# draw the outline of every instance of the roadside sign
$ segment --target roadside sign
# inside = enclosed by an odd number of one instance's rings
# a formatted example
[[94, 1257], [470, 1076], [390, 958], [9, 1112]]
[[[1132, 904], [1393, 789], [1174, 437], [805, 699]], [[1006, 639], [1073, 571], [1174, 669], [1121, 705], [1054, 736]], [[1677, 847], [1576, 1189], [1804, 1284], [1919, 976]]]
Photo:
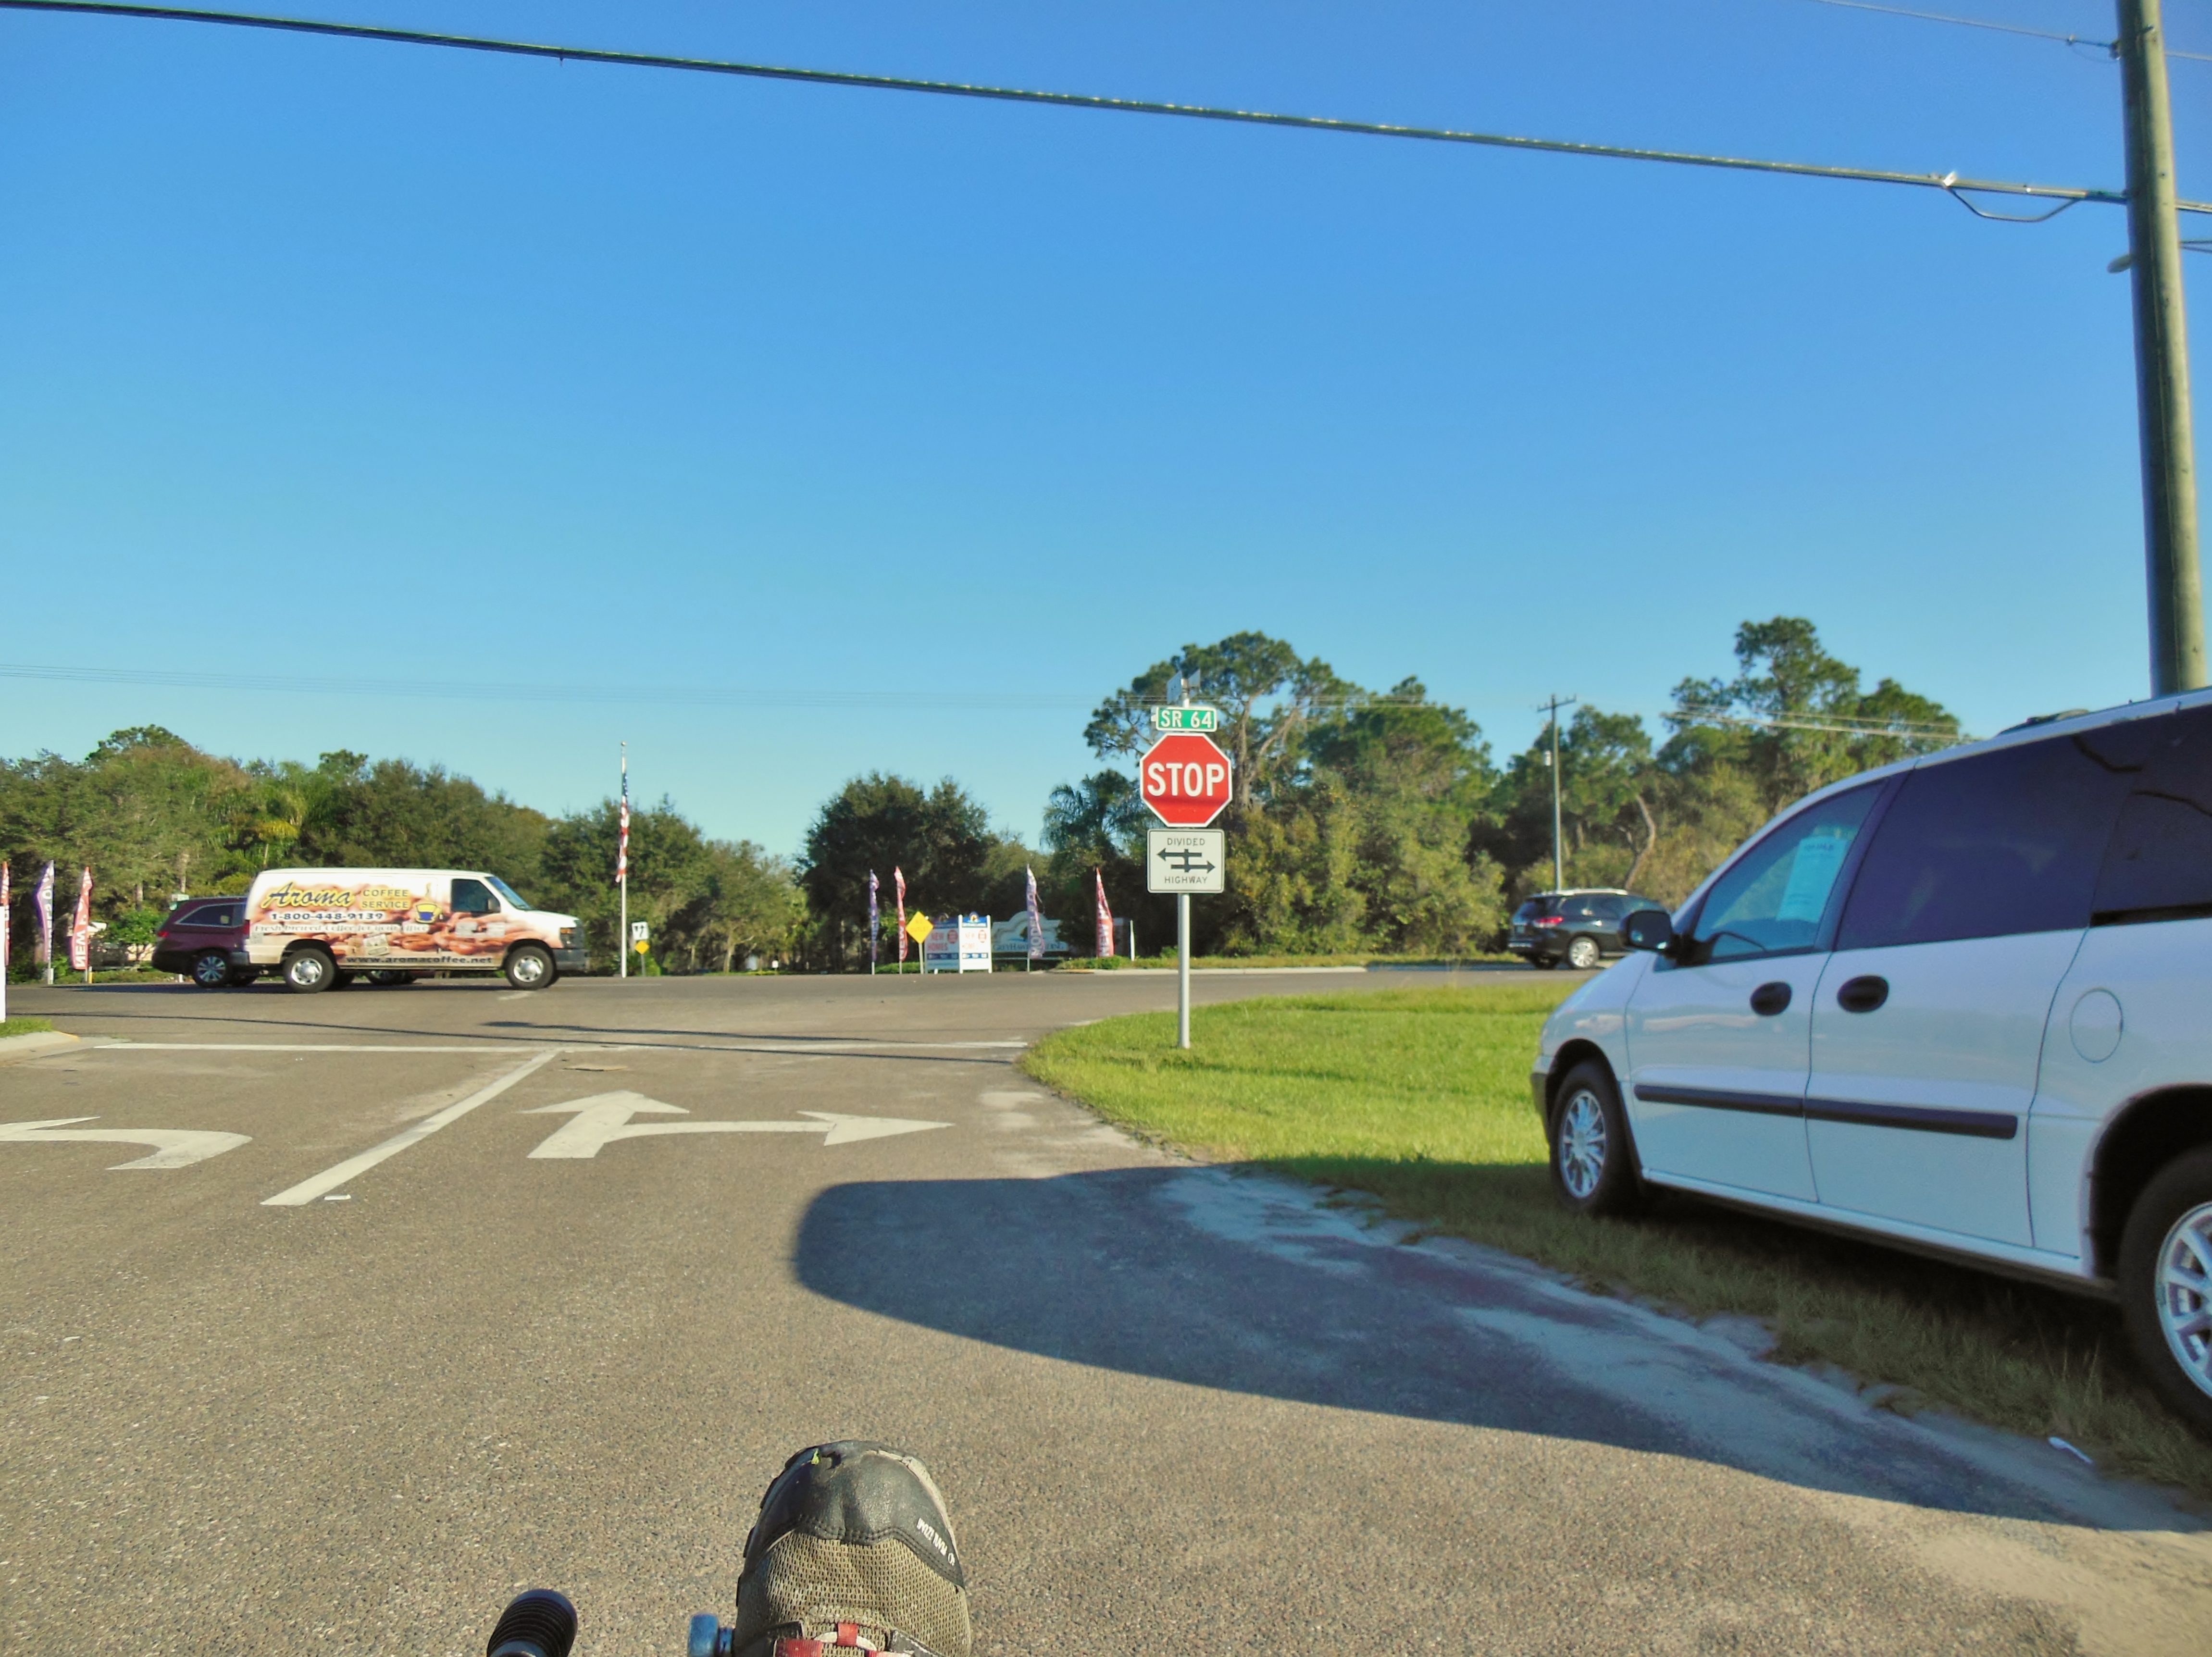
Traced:
[[650, 948], [649, 942], [643, 938], [639, 938], [633, 944], [632, 947], [635, 951], [641, 955], [648, 953]]
[[1152, 709], [1152, 729], [1158, 733], [1187, 731], [1209, 734], [1220, 729], [1218, 710], [1210, 707], [1193, 706], [1155, 707]]
[[630, 924], [629, 932], [633, 942], [643, 944], [649, 939], [649, 923], [643, 921], [636, 921]]
[[1176, 828], [1202, 828], [1211, 823], [1231, 802], [1231, 766], [1228, 756], [1206, 736], [1193, 732], [1166, 734], [1147, 751], [1139, 763], [1140, 793], [1145, 803], [1163, 822]]
[[908, 920], [905, 928], [906, 932], [918, 944], [926, 941], [934, 929], [933, 924], [926, 914], [917, 912]]
[[1148, 891], [1156, 894], [1220, 894], [1225, 890], [1225, 831], [1216, 829], [1153, 829], [1147, 830], [1146, 870]]

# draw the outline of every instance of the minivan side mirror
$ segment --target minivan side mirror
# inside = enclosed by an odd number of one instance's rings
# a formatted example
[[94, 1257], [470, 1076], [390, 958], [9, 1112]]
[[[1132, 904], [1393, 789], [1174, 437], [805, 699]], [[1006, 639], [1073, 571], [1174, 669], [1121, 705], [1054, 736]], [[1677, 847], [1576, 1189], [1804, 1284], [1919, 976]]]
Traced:
[[1669, 914], [1663, 910], [1650, 908], [1633, 911], [1626, 918], [1623, 926], [1624, 940], [1630, 949], [1651, 951], [1664, 956], [1673, 952], [1678, 941]]

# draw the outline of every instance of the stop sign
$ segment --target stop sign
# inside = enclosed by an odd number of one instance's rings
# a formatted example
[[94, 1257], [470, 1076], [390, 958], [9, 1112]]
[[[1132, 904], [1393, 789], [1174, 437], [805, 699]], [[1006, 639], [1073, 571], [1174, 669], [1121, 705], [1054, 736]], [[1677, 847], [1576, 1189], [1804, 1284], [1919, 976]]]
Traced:
[[1211, 823], [1231, 801], [1231, 764], [1227, 756], [1206, 736], [1193, 733], [1171, 733], [1163, 737], [1145, 755], [1139, 768], [1142, 800], [1164, 822], [1174, 827], [1202, 827]]

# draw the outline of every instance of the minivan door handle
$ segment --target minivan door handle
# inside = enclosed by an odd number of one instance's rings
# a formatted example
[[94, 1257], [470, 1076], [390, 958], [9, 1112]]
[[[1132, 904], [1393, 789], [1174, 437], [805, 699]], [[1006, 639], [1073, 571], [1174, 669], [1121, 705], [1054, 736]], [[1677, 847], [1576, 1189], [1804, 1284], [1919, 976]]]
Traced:
[[1792, 987], [1788, 982], [1777, 980], [1760, 985], [1751, 993], [1750, 1005], [1754, 1012], [1763, 1017], [1773, 1017], [1784, 1012], [1792, 1001]]
[[1886, 1003], [1890, 987], [1887, 980], [1878, 975], [1866, 974], [1850, 978], [1839, 987], [1836, 998], [1838, 1005], [1844, 1011], [1854, 1013], [1867, 1013], [1879, 1009]]

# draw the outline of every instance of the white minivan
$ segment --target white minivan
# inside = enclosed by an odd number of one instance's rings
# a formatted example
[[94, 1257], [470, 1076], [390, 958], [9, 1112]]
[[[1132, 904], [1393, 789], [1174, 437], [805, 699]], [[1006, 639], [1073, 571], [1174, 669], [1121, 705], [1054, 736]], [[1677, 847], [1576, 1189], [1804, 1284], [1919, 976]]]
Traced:
[[1677, 1189], [2118, 1297], [2132, 1342], [2170, 1403], [2202, 1429], [2212, 1429], [2212, 693], [2199, 692], [2022, 726], [1992, 739], [1870, 772], [1808, 797], [1745, 845], [1671, 917], [1654, 909], [1629, 918], [1632, 955], [1576, 992], [1547, 1023], [1533, 1080], [1560, 1199], [1587, 1214], [1631, 1207], [1648, 1184]]

